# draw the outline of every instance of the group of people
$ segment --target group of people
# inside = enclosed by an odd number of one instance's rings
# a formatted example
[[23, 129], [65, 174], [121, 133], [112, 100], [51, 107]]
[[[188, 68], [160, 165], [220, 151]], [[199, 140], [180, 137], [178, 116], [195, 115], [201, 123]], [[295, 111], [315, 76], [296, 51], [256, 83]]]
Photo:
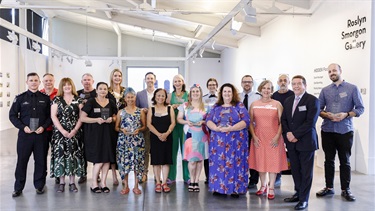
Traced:
[[[314, 154], [318, 147], [318, 138], [315, 125], [319, 116], [323, 117], [322, 134], [322, 144], [325, 155], [325, 169], [326, 187], [315, 195], [321, 197], [333, 194], [334, 160], [337, 151], [340, 159], [340, 175], [342, 195], [347, 201], [354, 201], [355, 197], [350, 191], [350, 158], [353, 141], [353, 128], [352, 117], [358, 117], [365, 111], [361, 96], [357, 87], [343, 80], [341, 67], [337, 64], [330, 64], [328, 68], [328, 74], [333, 83], [322, 89], [319, 99], [306, 92], [306, 79], [301, 75], [296, 75], [290, 80], [288, 75], [282, 74], [278, 79], [279, 90], [274, 93], [272, 81], [263, 80], [256, 91], [252, 91], [254, 82], [250, 75], [242, 76], [241, 83], [244, 92], [239, 93], [234, 85], [225, 82], [218, 90], [218, 81], [211, 77], [205, 85], [210, 92], [204, 96], [200, 84], [193, 84], [188, 91], [183, 76], [177, 74], [173, 79], [173, 92], [168, 94], [164, 88], [155, 89], [156, 75], [150, 72], [145, 75], [146, 89], [138, 92], [131, 88], [122, 88], [122, 72], [116, 68], [110, 75], [110, 86], [103, 82], [97, 83], [96, 89], [92, 88], [94, 81], [90, 73], [84, 74], [81, 82], [84, 88], [77, 92], [71, 78], [62, 78], [57, 91], [53, 86], [53, 75], [48, 73], [43, 78], [45, 95], [38, 91], [40, 77], [35, 73], [28, 74], [26, 83], [29, 90], [16, 97], [10, 110], [10, 120], [19, 130], [17, 149], [18, 156], [13, 197], [21, 196], [26, 180], [26, 171], [28, 158], [34, 153], [35, 160], [34, 183], [37, 193], [42, 194], [44, 190], [47, 166], [48, 143], [51, 142], [51, 163], [50, 176], [57, 178], [58, 185], [57, 192], [64, 192], [65, 184], [65, 177], [69, 177], [69, 191], [78, 192], [74, 177], [79, 176], [81, 182], [86, 181], [87, 171], [87, 160], [93, 164], [91, 191], [95, 193], [111, 192], [106, 183], [108, 171], [112, 169], [114, 186], [118, 184], [116, 169], [120, 172], [123, 186], [121, 194], [129, 194], [128, 174], [133, 170], [135, 181], [133, 193], [138, 195], [142, 193], [138, 186], [139, 182], [146, 182], [148, 165], [151, 159], [155, 178], [155, 193], [170, 192], [170, 185], [176, 181], [178, 150], [182, 156], [182, 176], [189, 192], [199, 192], [199, 177], [204, 167], [209, 189], [216, 196], [228, 194], [235, 198], [247, 192], [248, 188], [255, 188], [260, 177], [260, 187], [255, 194], [259, 196], [265, 195], [271, 200], [275, 198], [275, 186], [281, 182], [281, 171], [290, 169], [295, 185], [295, 195], [285, 198], [284, 202], [298, 202], [294, 209], [299, 210], [307, 208], [313, 176]], [[292, 90], [287, 89], [291, 81]], [[287, 157], [291, 160], [288, 167]]]

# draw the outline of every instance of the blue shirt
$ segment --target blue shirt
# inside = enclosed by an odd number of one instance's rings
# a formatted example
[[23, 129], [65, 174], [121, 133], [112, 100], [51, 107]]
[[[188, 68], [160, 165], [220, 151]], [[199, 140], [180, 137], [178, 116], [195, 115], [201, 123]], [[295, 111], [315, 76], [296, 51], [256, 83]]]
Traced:
[[[333, 83], [323, 88], [319, 96], [320, 103], [320, 107], [321, 111], [332, 112], [330, 113], [350, 112], [350, 111], [355, 113], [358, 118], [364, 111], [364, 107], [361, 95], [358, 88], [354, 85], [344, 81], [337, 86]], [[321, 127], [324, 132], [332, 132], [342, 134], [349, 132], [354, 130], [353, 126], [352, 117], [346, 118], [339, 122], [334, 122], [326, 118], [325, 117]]]

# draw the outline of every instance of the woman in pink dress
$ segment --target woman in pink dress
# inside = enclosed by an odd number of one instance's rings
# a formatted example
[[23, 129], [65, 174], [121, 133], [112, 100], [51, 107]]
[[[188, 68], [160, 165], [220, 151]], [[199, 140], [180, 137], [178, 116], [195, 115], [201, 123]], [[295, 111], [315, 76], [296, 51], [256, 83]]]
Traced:
[[[255, 194], [259, 196], [266, 194], [268, 190], [268, 199], [275, 199], [274, 185], [277, 173], [288, 168], [286, 154], [283, 139], [281, 135], [282, 131], [282, 127], [280, 123], [280, 119], [283, 108], [279, 101], [277, 101], [270, 98], [273, 92], [273, 86], [271, 81], [265, 80], [258, 86], [258, 92], [262, 94], [262, 98], [252, 103], [250, 109], [250, 119], [251, 117], [250, 131], [252, 135], [250, 150], [249, 162], [250, 168], [257, 170], [259, 172], [261, 184], [261, 188]], [[269, 177], [269, 188], [267, 189], [267, 172]]]

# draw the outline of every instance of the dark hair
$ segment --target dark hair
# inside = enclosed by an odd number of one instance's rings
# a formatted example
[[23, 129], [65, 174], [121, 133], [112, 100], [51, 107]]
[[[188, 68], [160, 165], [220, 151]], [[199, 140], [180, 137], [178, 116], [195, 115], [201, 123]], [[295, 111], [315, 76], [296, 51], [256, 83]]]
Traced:
[[244, 75], [241, 80], [242, 83], [242, 80], [246, 77], [250, 77], [253, 81], [253, 77], [250, 75]]
[[238, 102], [240, 102], [240, 100], [238, 92], [235, 86], [229, 83], [226, 83], [224, 84], [220, 87], [219, 92], [217, 103], [219, 105], [223, 105], [224, 103], [222, 95], [224, 87], [228, 87], [232, 89], [232, 95], [233, 95], [232, 99], [230, 103], [234, 106], [237, 105]]
[[270, 85], [271, 83], [271, 92], [273, 92], [274, 88], [273, 83], [269, 80], [265, 80], [263, 81], [262, 81], [260, 85], [259, 85], [257, 90], [260, 94], [262, 90], [262, 89], [265, 85], [269, 83]]
[[208, 88], [208, 85], [210, 81], [214, 81], [216, 84], [217, 87], [218, 85], [218, 83], [216, 79], [214, 78], [209, 78], [206, 83], [206, 87]]
[[145, 78], [148, 76], [146, 75], [152, 74], [156, 80], [156, 75], [152, 72], [148, 72], [145, 74]]
[[293, 77], [292, 80], [296, 78], [297, 79], [302, 79], [303, 84], [306, 86], [306, 81], [305, 77], [304, 77], [301, 75], [297, 75]]
[[154, 94], [151, 100], [153, 105], [156, 105], [157, 104], [155, 99], [157, 92], [162, 91], [164, 91], [165, 95], [164, 107], [165, 106], [169, 105], [168, 104], [166, 101], [167, 97], [167, 92], [166, 90], [162, 88], [159, 88], [155, 90], [154, 93]]
[[43, 79], [45, 76], [50, 76], [54, 77], [54, 75], [50, 73], [47, 73], [43, 75]]
[[96, 86], [96, 88], [97, 90], [99, 86], [104, 84], [105, 85], [106, 85], [108, 89], [108, 84], [104, 82], [98, 82]]
[[27, 74], [27, 79], [32, 76], [37, 76], [39, 79], [39, 75], [37, 73], [33, 72]]

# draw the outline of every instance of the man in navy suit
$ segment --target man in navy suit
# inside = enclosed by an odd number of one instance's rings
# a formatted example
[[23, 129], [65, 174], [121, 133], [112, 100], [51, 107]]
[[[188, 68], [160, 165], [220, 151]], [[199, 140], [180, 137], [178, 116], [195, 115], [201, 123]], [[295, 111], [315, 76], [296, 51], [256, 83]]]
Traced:
[[296, 193], [291, 197], [283, 199], [286, 202], [299, 202], [294, 208], [296, 210], [302, 210], [308, 207], [308, 201], [312, 183], [313, 176], [314, 156], [315, 152], [318, 148], [318, 138], [315, 126], [319, 115], [320, 109], [319, 100], [314, 96], [306, 92], [306, 79], [300, 75], [295, 75], [292, 80], [292, 86], [294, 95], [289, 97], [285, 100], [283, 113], [281, 119], [282, 123], [283, 135], [288, 152], [291, 165], [291, 170], [295, 186]]
[[[146, 89], [143, 90], [139, 92], [137, 92], [136, 99], [136, 106], [143, 109], [147, 115], [148, 108], [152, 106], [151, 100], [153, 96], [155, 90], [156, 76], [153, 72], [149, 72], [145, 74], [145, 82], [147, 86]], [[147, 177], [149, 164], [150, 142], [150, 133], [148, 129], [147, 130], [142, 133], [144, 133], [145, 143], [145, 169], [143, 177], [141, 182], [143, 182], [147, 181]]]

